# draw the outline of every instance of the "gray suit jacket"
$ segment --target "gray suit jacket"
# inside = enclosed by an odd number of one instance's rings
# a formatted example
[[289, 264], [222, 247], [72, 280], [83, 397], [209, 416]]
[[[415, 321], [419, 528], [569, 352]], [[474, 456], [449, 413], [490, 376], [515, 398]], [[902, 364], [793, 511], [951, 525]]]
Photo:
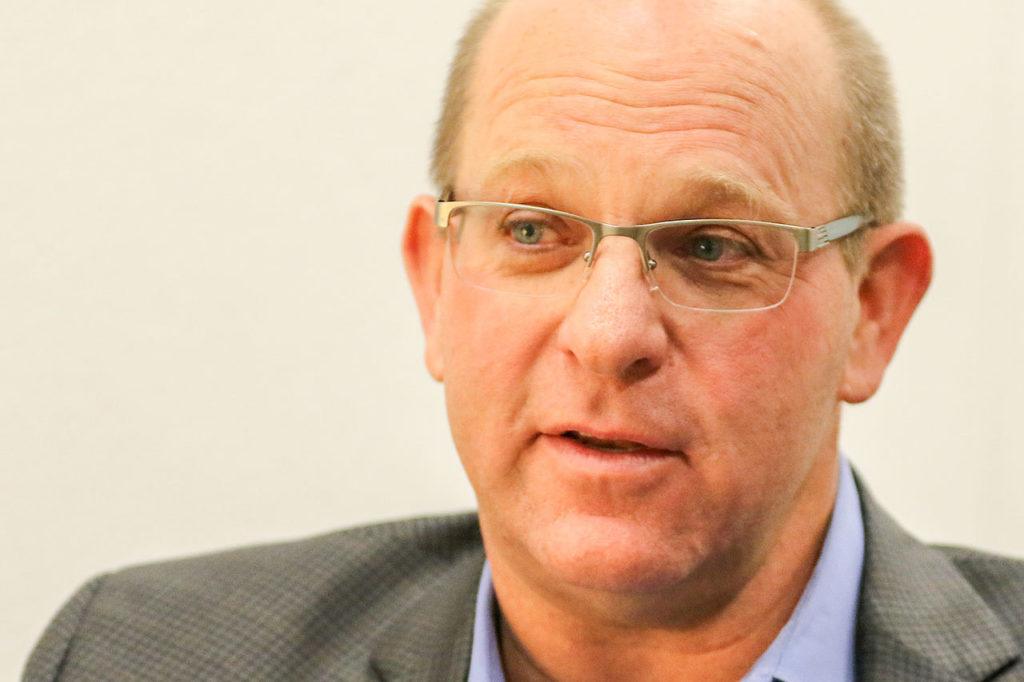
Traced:
[[[461, 515], [376, 525], [286, 544], [242, 549], [213, 555], [127, 569], [93, 579], [70, 600], [47, 629], [28, 662], [24, 677], [25, 682], [60, 680], [84, 682], [234, 680], [465, 680], [468, 671], [476, 590], [484, 555], [475, 515]], [[861, 489], [866, 535], [866, 555], [857, 631], [858, 679], [865, 681], [1024, 681], [1024, 562], [959, 549], [926, 547], [907, 534]]]

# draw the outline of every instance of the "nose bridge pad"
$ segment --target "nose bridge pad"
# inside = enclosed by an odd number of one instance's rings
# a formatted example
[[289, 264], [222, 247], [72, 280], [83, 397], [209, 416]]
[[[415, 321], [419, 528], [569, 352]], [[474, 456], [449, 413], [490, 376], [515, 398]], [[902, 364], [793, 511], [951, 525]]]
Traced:
[[657, 266], [657, 261], [646, 252], [646, 247], [637, 240], [637, 245], [640, 251], [644, 274], [651, 292], [659, 290], [654, 271]]
[[649, 286], [649, 291], [659, 290], [654, 271], [657, 266], [657, 262], [650, 254], [647, 249], [646, 238], [646, 233], [637, 233], [633, 238], [639, 250], [644, 274]]
[[604, 235], [599, 226], [595, 226], [591, 226], [593, 238], [590, 249], [584, 253], [583, 257], [586, 264], [586, 269], [588, 278], [594, 262], [596, 259], [596, 252]]

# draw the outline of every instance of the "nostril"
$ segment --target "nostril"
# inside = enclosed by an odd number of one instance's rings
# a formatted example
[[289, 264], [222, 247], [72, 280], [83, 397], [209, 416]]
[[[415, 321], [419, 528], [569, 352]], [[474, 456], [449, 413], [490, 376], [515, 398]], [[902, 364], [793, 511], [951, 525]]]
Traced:
[[639, 358], [630, 364], [623, 372], [622, 378], [627, 381], [640, 381], [654, 374], [658, 368], [657, 364], [648, 358]]

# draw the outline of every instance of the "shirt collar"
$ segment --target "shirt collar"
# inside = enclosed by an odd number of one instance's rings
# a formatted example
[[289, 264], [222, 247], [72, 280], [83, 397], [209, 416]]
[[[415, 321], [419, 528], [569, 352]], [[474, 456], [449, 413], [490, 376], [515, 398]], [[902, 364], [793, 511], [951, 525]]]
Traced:
[[505, 682], [497, 641], [496, 602], [489, 563], [485, 560], [477, 594], [473, 636], [469, 672], [467, 682]]
[[[864, 554], [864, 532], [859, 498], [848, 461], [843, 457], [840, 461], [839, 483], [834, 509], [820, 556], [810, 579], [788, 622], [741, 682], [816, 682], [822, 680], [853, 682], [856, 616]], [[496, 635], [496, 603], [489, 564], [485, 561], [478, 590], [468, 682], [505, 682]]]
[[864, 554], [864, 533], [860, 503], [849, 462], [842, 457], [836, 501], [830, 523], [819, 558], [811, 577], [789, 620], [769, 647], [741, 682], [815, 682], [821, 680], [853, 682], [856, 619]]

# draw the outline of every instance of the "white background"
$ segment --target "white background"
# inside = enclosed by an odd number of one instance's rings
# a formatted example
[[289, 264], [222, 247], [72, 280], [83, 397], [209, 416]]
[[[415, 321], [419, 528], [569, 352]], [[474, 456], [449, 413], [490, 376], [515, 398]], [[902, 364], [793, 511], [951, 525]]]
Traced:
[[[399, 260], [399, 235], [409, 197], [429, 189], [426, 172], [431, 132], [453, 43], [474, 2], [372, 1], [1, 0], [0, 7], [0, 569], [0, 678], [13, 679], [48, 618], [80, 583], [97, 572], [137, 562], [235, 545], [295, 537], [371, 520], [470, 507], [473, 501], [449, 440], [440, 390], [422, 368], [421, 334]], [[907, 216], [928, 226], [938, 255], [935, 282], [876, 400], [847, 411], [842, 443], [880, 498], [905, 525], [924, 538], [1023, 555], [1024, 369], [1021, 358], [1024, 302], [1024, 4], [1018, 0], [850, 1], [892, 57], [905, 125], [909, 188]]]

